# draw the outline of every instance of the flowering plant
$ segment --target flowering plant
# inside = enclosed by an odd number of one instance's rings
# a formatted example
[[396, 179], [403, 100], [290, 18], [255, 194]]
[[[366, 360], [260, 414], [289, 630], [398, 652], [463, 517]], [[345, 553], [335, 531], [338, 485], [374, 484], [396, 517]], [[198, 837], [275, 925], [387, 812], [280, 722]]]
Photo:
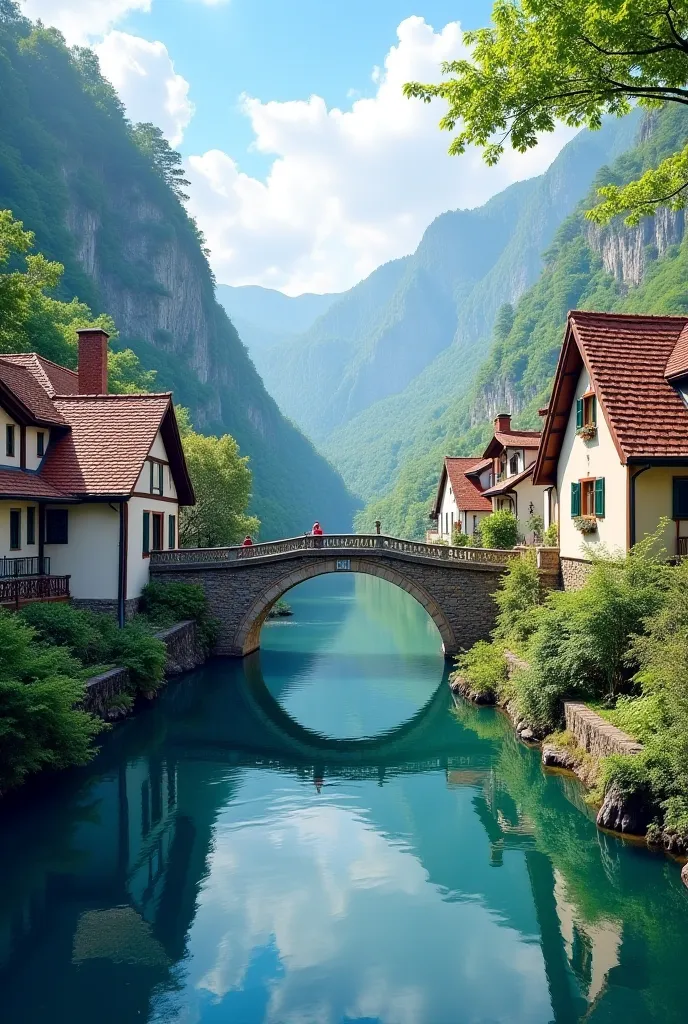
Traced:
[[586, 441], [593, 439], [596, 435], [597, 429], [595, 424], [586, 424], [576, 430], [576, 435]]
[[573, 522], [576, 529], [585, 534], [594, 533], [597, 529], [597, 520], [595, 516], [591, 515], [581, 515], [573, 518]]

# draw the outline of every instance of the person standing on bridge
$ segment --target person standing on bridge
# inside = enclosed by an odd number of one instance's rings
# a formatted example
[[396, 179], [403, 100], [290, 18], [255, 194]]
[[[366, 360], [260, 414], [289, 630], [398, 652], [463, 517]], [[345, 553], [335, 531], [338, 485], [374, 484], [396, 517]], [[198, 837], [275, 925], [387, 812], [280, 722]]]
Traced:
[[246, 547], [253, 546], [253, 542], [251, 536], [247, 535], [242, 543], [241, 547]]
[[312, 531], [312, 536], [323, 536], [323, 530], [318, 522], [316, 521], [313, 526]]

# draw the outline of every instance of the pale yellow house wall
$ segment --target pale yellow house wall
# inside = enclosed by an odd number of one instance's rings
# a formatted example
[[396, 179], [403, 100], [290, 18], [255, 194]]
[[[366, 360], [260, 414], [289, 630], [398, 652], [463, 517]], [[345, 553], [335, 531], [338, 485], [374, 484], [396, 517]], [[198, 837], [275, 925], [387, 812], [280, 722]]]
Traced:
[[[164, 513], [163, 534], [163, 549], [168, 550], [169, 515], [176, 515], [176, 527], [178, 535], [179, 521], [179, 508], [175, 502], [167, 501], [152, 497], [132, 497], [128, 503], [128, 554], [127, 577], [127, 600], [139, 597], [149, 578], [149, 558], [143, 555], [143, 511]], [[150, 537], [152, 544], [152, 523]]]
[[[635, 504], [636, 542], [653, 533], [658, 528], [659, 520], [664, 517], [671, 520], [662, 532], [657, 544], [658, 549], [664, 548], [669, 556], [676, 554], [676, 522], [671, 519], [673, 511], [673, 477], [688, 477], [688, 467], [654, 467], [644, 472], [636, 478], [635, 487], [636, 500]], [[688, 520], [680, 520], [679, 525], [679, 536], [688, 537]], [[633, 467], [633, 472], [637, 474], [639, 467]]]
[[[0, 557], [33, 557], [38, 555], [38, 509], [34, 502], [8, 499], [0, 501]], [[21, 509], [21, 548], [17, 550], [10, 550], [10, 509]], [[27, 542], [27, 509], [30, 505], [35, 507], [35, 543], [30, 546]]]
[[589, 390], [589, 376], [585, 367], [579, 377], [559, 457], [557, 471], [557, 490], [559, 498], [559, 532], [561, 557], [570, 558], [586, 558], [585, 539], [573, 524], [570, 505], [571, 483], [589, 477], [605, 477], [605, 518], [598, 520], [598, 531], [587, 538], [589, 544], [601, 543], [612, 550], [626, 550], [627, 498], [627, 468], [622, 465], [599, 401], [597, 403], [597, 435], [592, 441], [586, 442], [576, 436], [576, 400]]
[[533, 508], [533, 514], [543, 516], [544, 510], [544, 487], [534, 485], [530, 476], [515, 486], [514, 490], [516, 495], [516, 512], [520, 534], [527, 543], [532, 543], [534, 539], [532, 531], [528, 531], [527, 524], [531, 514], [530, 507], [532, 502]]
[[[20, 467], [20, 427], [12, 417], [0, 406], [0, 466], [18, 468]], [[6, 426], [10, 424], [15, 426], [15, 444], [14, 448], [15, 454], [11, 457], [6, 455]]]
[[43, 553], [51, 558], [51, 575], [71, 575], [70, 590], [72, 597], [85, 600], [116, 600], [118, 596], [119, 516], [119, 505], [105, 503], [86, 504], [65, 506], [68, 510], [68, 544], [45, 544]]
[[48, 445], [50, 440], [50, 431], [48, 427], [38, 427], [28, 426], [26, 429], [26, 468], [30, 470], [36, 470], [40, 467], [42, 460], [37, 454], [37, 435], [40, 430], [44, 435], [44, 453], [47, 452]]

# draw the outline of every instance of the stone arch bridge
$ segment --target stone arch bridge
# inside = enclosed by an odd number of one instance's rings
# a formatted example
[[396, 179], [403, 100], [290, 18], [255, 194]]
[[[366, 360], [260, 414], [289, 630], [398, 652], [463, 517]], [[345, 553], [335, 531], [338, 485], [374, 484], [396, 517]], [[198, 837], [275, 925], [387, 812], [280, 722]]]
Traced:
[[[488, 635], [494, 624], [496, 609], [492, 596], [509, 561], [522, 555], [519, 549], [511, 551], [430, 545], [378, 535], [347, 535], [304, 536], [246, 547], [187, 549], [151, 552], [150, 565], [151, 578], [160, 582], [175, 581], [201, 584], [208, 598], [211, 614], [222, 623], [216, 654], [242, 657], [258, 649], [261, 628], [271, 608], [288, 591], [305, 580], [327, 573], [362, 573], [381, 578], [408, 592], [424, 607], [437, 626], [448, 658]], [[558, 585], [558, 552], [543, 548], [538, 549], [538, 565], [546, 587]]]

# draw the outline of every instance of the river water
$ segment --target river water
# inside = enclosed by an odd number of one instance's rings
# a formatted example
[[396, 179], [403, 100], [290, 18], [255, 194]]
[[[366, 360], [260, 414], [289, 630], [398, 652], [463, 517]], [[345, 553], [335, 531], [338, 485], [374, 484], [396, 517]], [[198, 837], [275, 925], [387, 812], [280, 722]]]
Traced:
[[112, 732], [94, 764], [32, 789], [0, 815], [0, 1019], [8, 1024], [251, 1024], [255, 1022], [429, 1024], [508, 1022], [685, 1022], [688, 1017], [688, 898], [675, 863], [597, 831], [575, 781], [542, 772], [537, 754], [518, 743], [500, 713], [464, 705], [453, 712], [435, 626], [409, 595], [370, 577], [317, 578], [291, 592], [294, 617], [265, 625], [260, 655], [241, 662], [218, 662], [171, 684], [154, 706]]

